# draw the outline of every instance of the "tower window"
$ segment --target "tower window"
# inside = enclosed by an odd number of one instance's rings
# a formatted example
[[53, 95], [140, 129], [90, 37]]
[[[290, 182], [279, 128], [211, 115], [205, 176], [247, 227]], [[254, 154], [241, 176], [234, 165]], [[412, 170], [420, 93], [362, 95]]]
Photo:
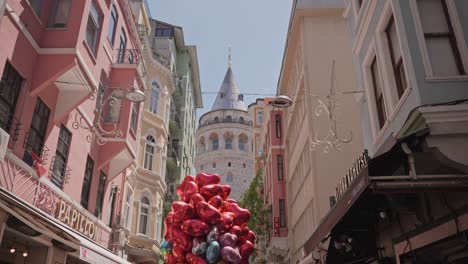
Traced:
[[216, 163], [213, 163], [213, 168], [216, 168]]
[[231, 162], [228, 162], [228, 167], [231, 167]]
[[238, 101], [243, 101], [243, 99], [244, 99], [242, 94], [241, 93], [238, 97]]

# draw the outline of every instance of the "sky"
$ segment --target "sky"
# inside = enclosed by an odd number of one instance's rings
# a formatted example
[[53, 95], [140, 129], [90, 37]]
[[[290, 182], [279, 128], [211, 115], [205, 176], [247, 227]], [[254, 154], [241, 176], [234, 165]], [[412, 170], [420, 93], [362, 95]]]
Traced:
[[[232, 47], [232, 67], [242, 94], [263, 94], [261, 95], [245, 95], [244, 99], [247, 106], [257, 98], [273, 96], [276, 92], [278, 78], [281, 66], [291, 7], [293, 0], [148, 0], [152, 18], [183, 27], [186, 45], [197, 45], [202, 92], [218, 92], [227, 69], [229, 45]], [[198, 117], [211, 109], [216, 95], [203, 93], [203, 100], [204, 108], [198, 111]]]

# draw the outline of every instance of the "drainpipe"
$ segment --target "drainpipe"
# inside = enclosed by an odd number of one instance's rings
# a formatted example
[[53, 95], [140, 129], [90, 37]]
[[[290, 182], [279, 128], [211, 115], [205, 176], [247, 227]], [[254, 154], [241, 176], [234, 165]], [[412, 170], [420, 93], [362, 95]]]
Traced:
[[415, 166], [415, 161], [413, 153], [407, 144], [408, 143], [402, 142], [401, 145], [402, 149], [407, 156], [408, 158], [409, 168], [409, 175], [411, 179], [416, 180], [417, 180], [417, 176]]

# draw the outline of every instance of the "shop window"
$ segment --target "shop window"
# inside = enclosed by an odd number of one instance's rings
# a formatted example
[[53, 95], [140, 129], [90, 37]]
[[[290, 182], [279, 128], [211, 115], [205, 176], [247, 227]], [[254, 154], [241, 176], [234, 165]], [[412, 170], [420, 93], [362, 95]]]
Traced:
[[81, 195], [81, 204], [84, 208], [88, 209], [88, 203], [91, 186], [92, 174], [93, 176], [94, 163], [93, 159], [89, 156], [88, 155], [87, 159], [83, 181], [83, 183]]

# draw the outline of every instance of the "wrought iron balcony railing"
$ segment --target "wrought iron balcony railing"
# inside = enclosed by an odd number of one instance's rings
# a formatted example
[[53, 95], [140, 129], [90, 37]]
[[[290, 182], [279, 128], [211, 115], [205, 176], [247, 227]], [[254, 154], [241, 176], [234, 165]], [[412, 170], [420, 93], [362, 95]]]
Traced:
[[225, 123], [234, 123], [246, 125], [251, 126], [253, 126], [253, 123], [254, 122], [241, 119], [236, 119], [222, 118], [224, 119], [219, 119], [209, 120], [198, 126], [201, 127], [207, 126], [212, 124]]
[[141, 51], [138, 49], [121, 49], [116, 53], [116, 57], [114, 63], [119, 64], [139, 64], [141, 59]]

